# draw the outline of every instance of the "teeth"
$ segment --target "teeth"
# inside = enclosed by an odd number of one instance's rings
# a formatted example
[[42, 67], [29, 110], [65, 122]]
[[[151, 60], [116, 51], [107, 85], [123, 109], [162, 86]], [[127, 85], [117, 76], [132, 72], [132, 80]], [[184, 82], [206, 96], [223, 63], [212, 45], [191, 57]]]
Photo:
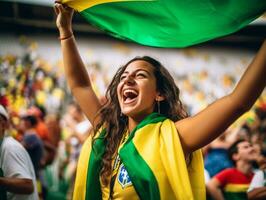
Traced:
[[125, 97], [128, 93], [132, 93], [136, 95], [137, 95], [139, 94], [135, 91], [131, 89], [126, 89], [125, 91], [124, 89], [123, 95], [125, 95]]

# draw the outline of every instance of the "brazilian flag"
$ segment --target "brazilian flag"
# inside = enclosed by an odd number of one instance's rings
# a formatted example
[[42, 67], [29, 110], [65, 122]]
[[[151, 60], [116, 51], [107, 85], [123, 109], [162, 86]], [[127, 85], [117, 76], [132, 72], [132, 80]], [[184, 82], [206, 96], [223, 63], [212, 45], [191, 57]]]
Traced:
[[[131, 132], [129, 137], [119, 151], [119, 155], [123, 164], [127, 171], [138, 197], [142, 200], [164, 200], [168, 199], [189, 200], [205, 200], [205, 191], [204, 172], [202, 154], [200, 150], [196, 151], [192, 154], [192, 161], [187, 165], [185, 159], [178, 134], [174, 122], [157, 113], [153, 113], [148, 116]], [[102, 196], [100, 178], [101, 160], [105, 147], [105, 139], [104, 141], [105, 130], [102, 130], [92, 147], [91, 138], [88, 138], [84, 144], [79, 158], [73, 200], [102, 200]]]
[[145, 45], [159, 47], [184, 47], [206, 41], [232, 33], [247, 25], [261, 15], [266, 9], [266, 0], [63, 0], [63, 2], [76, 10], [92, 24], [118, 38], [136, 42]]

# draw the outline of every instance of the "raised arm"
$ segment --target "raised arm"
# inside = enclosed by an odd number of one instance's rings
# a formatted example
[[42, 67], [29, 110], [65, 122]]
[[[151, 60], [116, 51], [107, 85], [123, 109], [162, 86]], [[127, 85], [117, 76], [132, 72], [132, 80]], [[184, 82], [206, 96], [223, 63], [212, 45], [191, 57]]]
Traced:
[[196, 115], [192, 117], [176, 122], [176, 126], [179, 132], [181, 139], [183, 148], [185, 153], [189, 153], [208, 144], [222, 133], [239, 117], [244, 113], [250, 109], [263, 90], [266, 84], [266, 39], [262, 45], [259, 51], [243, 75], [236, 87], [232, 93], [216, 101], [212, 104]]
[[73, 33], [72, 27], [72, 23], [73, 9], [61, 4], [60, 1], [56, 1], [55, 6], [55, 10], [57, 17], [56, 23], [60, 34], [64, 68], [67, 81], [71, 91], [77, 101], [90, 122], [94, 125], [98, 122], [94, 120], [97, 113], [101, 106], [99, 101], [92, 87], [89, 76], [80, 56], [78, 51]]

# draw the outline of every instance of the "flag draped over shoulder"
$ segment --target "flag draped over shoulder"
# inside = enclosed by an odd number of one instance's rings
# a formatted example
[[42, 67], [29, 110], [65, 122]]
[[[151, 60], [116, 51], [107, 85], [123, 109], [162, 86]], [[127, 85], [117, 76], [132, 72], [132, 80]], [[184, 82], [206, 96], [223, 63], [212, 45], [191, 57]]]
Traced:
[[[193, 152], [191, 163], [187, 166], [176, 128], [174, 122], [156, 113], [152, 113], [143, 120], [131, 133], [129, 137], [118, 153], [127, 171], [135, 189], [140, 199], [145, 200], [175, 199], [182, 200], [205, 200], [205, 187], [203, 169], [203, 161], [201, 152], [200, 150]], [[83, 146], [79, 160], [77, 172], [73, 200], [102, 200], [100, 177], [101, 160], [105, 147], [104, 136], [106, 131], [102, 131], [91, 149], [91, 139], [87, 139]]]
[[266, 0], [245, 0], [243, 1], [235, 0], [149, 0], [64, 0], [62, 1], [79, 12], [92, 24], [116, 37], [136, 42], [144, 45], [160, 47], [183, 47], [199, 43], [235, 32], [251, 22], [263, 13], [266, 9]]

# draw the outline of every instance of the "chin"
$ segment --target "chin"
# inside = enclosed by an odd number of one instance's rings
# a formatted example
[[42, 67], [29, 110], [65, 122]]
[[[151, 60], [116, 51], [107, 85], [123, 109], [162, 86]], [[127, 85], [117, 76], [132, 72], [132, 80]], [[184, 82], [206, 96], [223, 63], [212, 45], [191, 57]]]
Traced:
[[123, 109], [122, 114], [128, 116], [128, 117], [132, 117], [137, 113], [135, 111], [131, 109], [132, 110], [126, 110], [128, 109], [124, 110]]

